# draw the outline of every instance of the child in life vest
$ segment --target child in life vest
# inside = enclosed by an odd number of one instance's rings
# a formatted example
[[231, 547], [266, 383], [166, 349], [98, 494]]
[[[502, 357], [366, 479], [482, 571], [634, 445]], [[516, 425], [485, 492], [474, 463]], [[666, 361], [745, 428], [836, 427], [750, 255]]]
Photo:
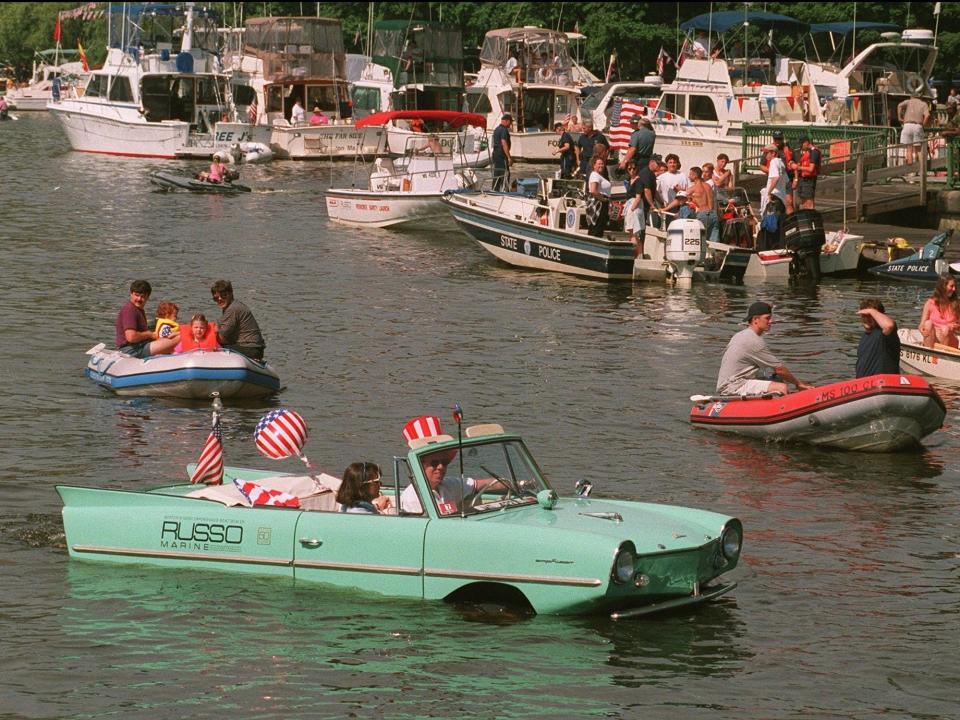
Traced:
[[179, 325], [177, 320], [178, 310], [178, 306], [174, 303], [167, 301], [158, 303], [155, 330], [158, 339], [167, 338], [172, 334], [179, 331]]
[[204, 314], [198, 313], [192, 316], [190, 327], [182, 329], [180, 342], [174, 349], [174, 354], [198, 349], [211, 351], [221, 349], [217, 336], [216, 324], [208, 322]]

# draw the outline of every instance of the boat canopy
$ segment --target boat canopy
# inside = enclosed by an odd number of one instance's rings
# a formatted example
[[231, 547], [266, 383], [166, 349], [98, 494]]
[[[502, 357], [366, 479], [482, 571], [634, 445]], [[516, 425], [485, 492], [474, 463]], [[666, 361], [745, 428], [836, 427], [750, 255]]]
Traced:
[[245, 25], [243, 53], [262, 59], [264, 76], [268, 81], [275, 82], [298, 80], [346, 79], [346, 59], [340, 20], [314, 17], [264, 17], [247, 19]]
[[395, 87], [418, 84], [426, 86], [456, 88], [463, 88], [463, 51], [461, 30], [456, 24], [420, 21], [385, 20], [375, 23], [372, 59], [373, 63], [389, 68], [393, 74]]
[[817, 23], [810, 26], [810, 34], [825, 33], [829, 33], [841, 35], [846, 35], [854, 31], [870, 30], [879, 32], [894, 31], [899, 30], [899, 26], [887, 23], [871, 22], [834, 22], [830, 23]]
[[481, 64], [502, 68], [513, 55], [522, 67], [533, 71], [550, 69], [554, 75], [565, 74], [569, 76], [572, 63], [569, 51], [569, 36], [565, 33], [537, 27], [500, 28], [486, 33], [480, 55]]
[[57, 56], [67, 58], [79, 58], [79, 50], [67, 49], [61, 48], [59, 49], [48, 49], [40, 51], [36, 51], [35, 55], [39, 57], [45, 62], [56, 58]]
[[773, 30], [806, 32], [811, 28], [809, 24], [784, 15], [759, 11], [752, 12], [726, 11], [725, 12], [709, 13], [697, 16], [681, 24], [680, 28], [685, 31], [694, 30], [710, 31], [722, 34], [735, 27], [742, 27], [746, 21], [750, 27], [766, 30]]
[[[183, 45], [186, 12], [182, 5], [157, 3], [108, 3], [108, 12], [122, 17], [113, 19], [108, 25], [108, 48], [120, 49], [138, 60], [140, 52], [167, 51], [173, 54], [179, 53]], [[219, 41], [217, 12], [211, 9], [197, 6], [191, 8], [193, 20], [189, 48], [217, 53]]]
[[458, 129], [466, 125], [482, 128], [486, 128], [486, 117], [481, 114], [439, 110], [406, 110], [374, 113], [356, 122], [356, 127], [361, 128], [365, 126], [383, 125], [394, 120], [409, 120], [440, 121], [446, 123], [453, 129]]

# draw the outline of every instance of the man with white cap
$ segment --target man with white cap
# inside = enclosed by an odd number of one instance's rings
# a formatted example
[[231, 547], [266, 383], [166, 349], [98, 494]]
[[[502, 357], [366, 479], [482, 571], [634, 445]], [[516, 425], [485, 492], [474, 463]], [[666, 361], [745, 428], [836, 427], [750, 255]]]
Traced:
[[651, 121], [645, 116], [635, 112], [628, 121], [633, 129], [626, 153], [618, 166], [621, 170], [625, 169], [627, 164], [631, 159], [635, 159], [639, 168], [645, 167], [653, 154], [656, 137]]
[[[434, 498], [438, 511], [442, 515], [450, 515], [461, 509], [463, 502], [478, 493], [488, 490], [503, 489], [502, 483], [494, 479], [478, 479], [457, 477], [447, 478], [446, 473], [449, 465], [456, 457], [457, 449], [447, 448], [422, 456], [422, 469]], [[423, 442], [452, 440], [452, 437], [440, 435], [440, 420], [434, 416], [423, 416], [409, 421], [403, 429], [403, 435], [411, 447], [419, 446]], [[400, 503], [401, 512], [409, 514], [423, 514], [423, 508], [415, 484], [411, 483], [401, 492]]]
[[746, 395], [772, 393], [787, 394], [789, 390], [787, 382], [801, 390], [813, 387], [797, 379], [784, 364], [768, 350], [762, 336], [772, 325], [772, 308], [767, 302], [757, 301], [750, 305], [745, 320], [749, 326], [735, 334], [729, 341], [721, 362], [716, 389], [719, 395]]

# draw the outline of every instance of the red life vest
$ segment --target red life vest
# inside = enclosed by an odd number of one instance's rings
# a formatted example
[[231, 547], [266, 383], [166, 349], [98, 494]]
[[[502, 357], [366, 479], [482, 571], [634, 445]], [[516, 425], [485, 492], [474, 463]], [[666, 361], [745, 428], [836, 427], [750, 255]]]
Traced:
[[215, 322], [209, 322], [207, 333], [199, 343], [193, 338], [190, 324], [181, 324], [180, 329], [181, 339], [178, 352], [185, 352], [198, 349], [211, 351], [221, 349], [217, 339], [217, 327]]
[[[818, 176], [821, 162], [821, 152], [815, 147], [811, 147], [809, 150], [801, 152], [798, 167], [800, 171], [800, 176], [806, 178], [814, 178]], [[802, 169], [805, 164], [809, 164], [812, 168], [807, 170]]]

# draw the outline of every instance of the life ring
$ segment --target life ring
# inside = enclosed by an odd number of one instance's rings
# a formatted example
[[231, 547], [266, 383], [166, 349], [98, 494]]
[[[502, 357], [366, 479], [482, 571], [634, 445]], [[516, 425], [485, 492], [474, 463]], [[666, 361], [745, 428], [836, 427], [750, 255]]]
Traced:
[[924, 82], [921, 76], [915, 73], [910, 73], [907, 77], [905, 85], [907, 90], [910, 94], [919, 94], [920, 90], [924, 87]]

